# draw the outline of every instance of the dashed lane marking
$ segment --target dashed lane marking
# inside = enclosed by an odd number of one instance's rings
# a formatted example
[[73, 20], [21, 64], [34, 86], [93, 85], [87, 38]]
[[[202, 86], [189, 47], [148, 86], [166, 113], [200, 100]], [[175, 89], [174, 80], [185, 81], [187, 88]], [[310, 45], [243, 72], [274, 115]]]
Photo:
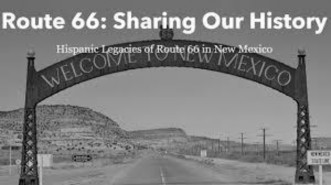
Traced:
[[165, 177], [163, 172], [162, 167], [160, 167], [160, 171], [161, 181], [161, 185], [166, 185]]

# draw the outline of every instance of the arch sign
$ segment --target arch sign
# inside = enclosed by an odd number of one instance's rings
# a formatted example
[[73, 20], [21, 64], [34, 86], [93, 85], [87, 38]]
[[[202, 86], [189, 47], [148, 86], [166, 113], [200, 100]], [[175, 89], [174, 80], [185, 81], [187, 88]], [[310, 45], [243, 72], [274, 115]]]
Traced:
[[[153, 67], [185, 67], [196, 68], [234, 75], [259, 83], [276, 90], [290, 97], [297, 102], [298, 107], [297, 122], [297, 154], [295, 182], [301, 184], [313, 183], [315, 181], [312, 167], [307, 164], [307, 152], [311, 147], [306, 72], [304, 51], [299, 51], [298, 58], [298, 67], [294, 68], [273, 59], [254, 53], [243, 52], [241, 48], [214, 43], [184, 40], [172, 40], [173, 33], [162, 29], [160, 33], [161, 40], [155, 40], [126, 43], [108, 46], [102, 46], [95, 51], [90, 53], [82, 53], [66, 59], [39, 71], [36, 71], [34, 65], [34, 52], [28, 53], [28, 66], [26, 96], [23, 133], [23, 141], [21, 171], [19, 185], [39, 185], [39, 180], [37, 166], [37, 148], [36, 105], [45, 99], [59, 92], [82, 82], [102, 76], [133, 69]], [[130, 50], [130, 52], [120, 52], [121, 48], [123, 50]]]

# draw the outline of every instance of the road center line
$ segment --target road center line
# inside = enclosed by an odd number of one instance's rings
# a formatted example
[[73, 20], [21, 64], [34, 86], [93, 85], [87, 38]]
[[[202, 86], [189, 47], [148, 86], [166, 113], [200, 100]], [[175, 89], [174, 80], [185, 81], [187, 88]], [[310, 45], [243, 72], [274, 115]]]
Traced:
[[166, 185], [166, 183], [164, 175], [162, 168], [163, 167], [160, 167], [160, 171], [161, 181], [162, 185]]

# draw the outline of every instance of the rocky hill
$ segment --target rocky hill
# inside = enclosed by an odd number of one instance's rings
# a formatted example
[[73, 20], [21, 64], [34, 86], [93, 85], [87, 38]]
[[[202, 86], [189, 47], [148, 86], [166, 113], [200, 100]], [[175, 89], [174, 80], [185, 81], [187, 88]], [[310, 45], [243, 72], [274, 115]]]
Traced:
[[[85, 153], [113, 153], [117, 150], [126, 152], [135, 147], [142, 149], [150, 148], [161, 149], [180, 148], [186, 144], [190, 139], [182, 129], [176, 128], [166, 128], [146, 130], [130, 131], [123, 130], [116, 122], [104, 115], [87, 108], [68, 105], [43, 105], [37, 107], [37, 132], [39, 152], [48, 152], [56, 154]], [[23, 108], [6, 112], [0, 112], [0, 148], [5, 149], [9, 147], [9, 142], [14, 146], [21, 147], [22, 136], [23, 116], [24, 112]]]
[[[43, 105], [37, 107], [37, 129], [38, 145], [39, 151], [64, 153], [77, 152], [77, 151], [84, 152], [101, 153], [108, 149], [128, 148], [127, 143], [127, 132], [121, 129], [117, 123], [103, 114], [94, 111], [88, 108], [68, 105]], [[20, 145], [22, 136], [21, 137], [24, 109], [19, 109], [7, 112], [0, 112], [0, 130], [2, 138], [0, 145], [5, 146], [10, 141], [14, 144]]]
[[189, 141], [190, 145], [194, 147], [198, 147], [202, 149], [213, 150], [220, 150], [224, 149], [224, 141], [220, 141], [219, 139], [215, 139], [201, 136], [190, 136], [190, 140]]
[[187, 136], [184, 130], [183, 130], [179, 128], [162, 128], [158, 129], [142, 130], [133, 131], [130, 131], [129, 133], [129, 137], [132, 139], [149, 139], [147, 140], [154, 139], [160, 139], [171, 138], [185, 141], [187, 140]]
[[161, 129], [140, 130], [128, 132], [129, 139], [134, 143], [139, 146], [158, 149], [162, 148], [163, 149], [168, 149], [171, 147], [175, 148], [184, 143], [187, 143], [189, 138], [186, 134], [185, 131], [179, 128], [159, 128]]

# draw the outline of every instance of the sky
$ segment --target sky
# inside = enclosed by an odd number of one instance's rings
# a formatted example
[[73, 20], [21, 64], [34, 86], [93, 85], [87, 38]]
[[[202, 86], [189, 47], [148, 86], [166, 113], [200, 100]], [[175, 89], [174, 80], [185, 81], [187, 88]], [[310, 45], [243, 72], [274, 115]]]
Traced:
[[[292, 143], [296, 136], [296, 103], [290, 98], [265, 86], [243, 79], [225, 74], [196, 69], [184, 68], [153, 68], [133, 70], [105, 76], [82, 83], [59, 93], [45, 100], [40, 104], [69, 104], [91, 108], [108, 116], [117, 122], [123, 128], [129, 130], [158, 128], [163, 127], [179, 127], [184, 129], [188, 134], [206, 136], [223, 139], [227, 137], [239, 141], [240, 133], [244, 132], [248, 142], [261, 142], [261, 128], [266, 127], [268, 135], [268, 142], [278, 139], [282, 139], [284, 143]], [[331, 38], [330, 21], [321, 35], [317, 35], [311, 30], [251, 30], [246, 27], [239, 30], [226, 30], [222, 29], [208, 30], [202, 28], [199, 19], [196, 31], [190, 35], [183, 34], [181, 30], [175, 30], [174, 39], [183, 39], [222, 43], [235, 46], [239, 44], [261, 45], [273, 47], [273, 53], [265, 55], [293, 67], [297, 66], [297, 52], [299, 48], [305, 48], [307, 55], [306, 60], [307, 64], [308, 88], [310, 108], [311, 124], [317, 126], [312, 129], [312, 136], [331, 136], [331, 125], [329, 117], [331, 106], [331, 83], [331, 62], [329, 58]], [[78, 12], [89, 13], [95, 11], [101, 16], [111, 17], [117, 11], [131, 11], [138, 16], [159, 16], [165, 10], [169, 15], [202, 17], [206, 12], [212, 11], [225, 16], [236, 16], [241, 15], [248, 16], [250, 12], [264, 12], [271, 11], [275, 15], [289, 14], [293, 16], [313, 16], [330, 17], [330, 4], [329, 0], [319, 1], [267, 1], [263, 0], [233, 1], [161, 1], [157, 0], [149, 1], [130, 1], [126, 0], [114, 1], [105, 0], [101, 1], [66, 1], [62, 0], [52, 1], [22, 1], [13, 0], [1, 2], [0, 12], [10, 11], [22, 16], [40, 16], [48, 13], [55, 16], [61, 16], [68, 19]], [[79, 31], [67, 28], [63, 30], [0, 30], [0, 111], [7, 111], [23, 107], [26, 81], [26, 54], [28, 49], [33, 48], [36, 53], [35, 63], [37, 71], [71, 56], [56, 53], [56, 44], [66, 44], [79, 46], [84, 45], [108, 45], [125, 42], [158, 39], [158, 30], [116, 30], [112, 29], [98, 30], [83, 30]]]

